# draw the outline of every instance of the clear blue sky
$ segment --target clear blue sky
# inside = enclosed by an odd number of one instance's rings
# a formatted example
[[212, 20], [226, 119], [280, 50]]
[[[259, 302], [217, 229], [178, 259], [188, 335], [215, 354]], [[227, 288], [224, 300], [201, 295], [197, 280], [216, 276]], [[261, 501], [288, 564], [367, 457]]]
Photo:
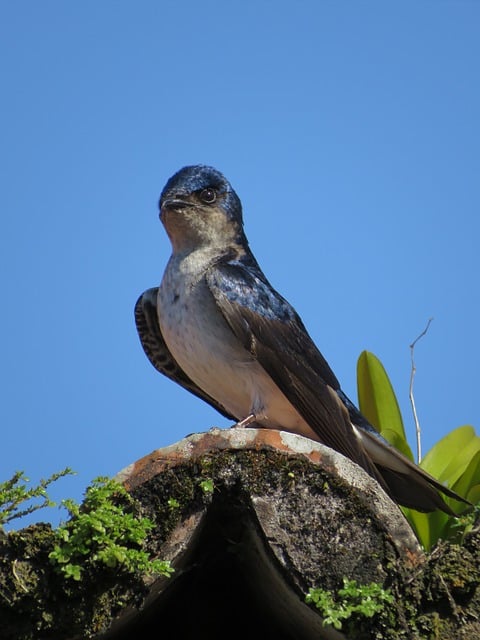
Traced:
[[[111, 475], [146, 454], [194, 432], [230, 424], [210, 408], [157, 373], [145, 358], [135, 331], [132, 308], [140, 292], [160, 282], [171, 248], [157, 215], [157, 199], [166, 180], [185, 164], [209, 163], [227, 175], [243, 201], [246, 230], [256, 256], [273, 285], [293, 303], [348, 394], [356, 400], [356, 360], [362, 349], [373, 351], [384, 363], [396, 389], [412, 446], [415, 432], [408, 397], [411, 343], [433, 315], [431, 328], [416, 348], [415, 394], [425, 450], [450, 430], [462, 424], [480, 425], [478, 394], [479, 326], [480, 3], [459, 1], [337, 2], [114, 1], [3, 3], [0, 17], [2, 230], [0, 237], [1, 317], [1, 479], [21, 468], [35, 481], [69, 464], [79, 475], [59, 485], [54, 497], [80, 497], [93, 476]], [[42, 518], [59, 518], [55, 510]]]

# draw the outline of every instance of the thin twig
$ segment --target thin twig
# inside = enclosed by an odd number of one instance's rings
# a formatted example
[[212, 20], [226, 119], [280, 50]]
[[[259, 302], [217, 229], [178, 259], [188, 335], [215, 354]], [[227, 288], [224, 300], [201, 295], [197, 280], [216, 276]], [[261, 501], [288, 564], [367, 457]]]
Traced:
[[425, 328], [409, 346], [410, 347], [411, 361], [411, 369], [409, 393], [410, 402], [412, 407], [416, 433], [417, 453], [417, 462], [420, 463], [422, 458], [421, 443], [421, 431], [416, 409], [413, 390], [414, 377], [416, 372], [416, 368], [414, 360], [414, 348], [417, 342], [426, 334], [433, 319], [434, 318], [430, 317]]
[[21, 589], [26, 593], [30, 592], [29, 591], [19, 576], [16, 571], [17, 561], [19, 560], [15, 559], [12, 564], [12, 572], [16, 581]]

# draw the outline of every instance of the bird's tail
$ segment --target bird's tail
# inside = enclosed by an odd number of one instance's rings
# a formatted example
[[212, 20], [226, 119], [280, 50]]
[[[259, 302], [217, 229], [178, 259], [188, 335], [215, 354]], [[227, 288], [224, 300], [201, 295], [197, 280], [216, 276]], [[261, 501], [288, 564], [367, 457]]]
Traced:
[[457, 515], [444, 500], [441, 494], [470, 505], [468, 501], [441, 483], [407, 458], [380, 436], [364, 429], [354, 426], [355, 432], [368, 456], [374, 464], [393, 499], [404, 506], [425, 512], [433, 511], [439, 509], [450, 515]]

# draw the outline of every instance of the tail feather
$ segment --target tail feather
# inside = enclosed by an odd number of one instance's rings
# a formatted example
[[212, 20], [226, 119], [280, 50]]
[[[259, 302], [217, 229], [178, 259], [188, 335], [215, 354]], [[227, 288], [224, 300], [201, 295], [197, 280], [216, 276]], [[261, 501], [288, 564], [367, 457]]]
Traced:
[[354, 427], [356, 434], [369, 457], [374, 463], [386, 486], [388, 491], [393, 499], [404, 506], [428, 513], [438, 508], [449, 515], [458, 516], [444, 500], [441, 494], [458, 501], [470, 505], [468, 501], [438, 481], [407, 458], [379, 436], [359, 427]]

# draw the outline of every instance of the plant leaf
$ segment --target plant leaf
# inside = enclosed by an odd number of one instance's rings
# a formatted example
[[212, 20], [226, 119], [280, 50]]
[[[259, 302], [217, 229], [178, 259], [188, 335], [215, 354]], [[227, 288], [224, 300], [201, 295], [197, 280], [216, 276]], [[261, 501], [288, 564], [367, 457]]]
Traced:
[[468, 496], [472, 489], [479, 485], [480, 485], [480, 451], [479, 449], [471, 459], [467, 467], [456, 482], [452, 486], [453, 490], [463, 496]]
[[392, 386], [384, 367], [378, 358], [371, 352], [363, 351], [358, 358], [357, 367], [357, 389], [360, 409], [362, 413], [381, 434], [386, 439], [412, 461], [413, 456], [407, 441], [399, 405]]
[[420, 543], [425, 550], [429, 551], [435, 540], [432, 540], [430, 525], [430, 514], [419, 512], [415, 510], [404, 507], [400, 507], [409, 523], [412, 527]]
[[467, 425], [456, 428], [441, 439], [431, 448], [422, 460], [420, 466], [426, 471], [436, 478], [443, 482], [455, 477], [454, 483], [465, 470], [476, 451], [480, 450], [480, 439], [475, 433], [473, 427]]

